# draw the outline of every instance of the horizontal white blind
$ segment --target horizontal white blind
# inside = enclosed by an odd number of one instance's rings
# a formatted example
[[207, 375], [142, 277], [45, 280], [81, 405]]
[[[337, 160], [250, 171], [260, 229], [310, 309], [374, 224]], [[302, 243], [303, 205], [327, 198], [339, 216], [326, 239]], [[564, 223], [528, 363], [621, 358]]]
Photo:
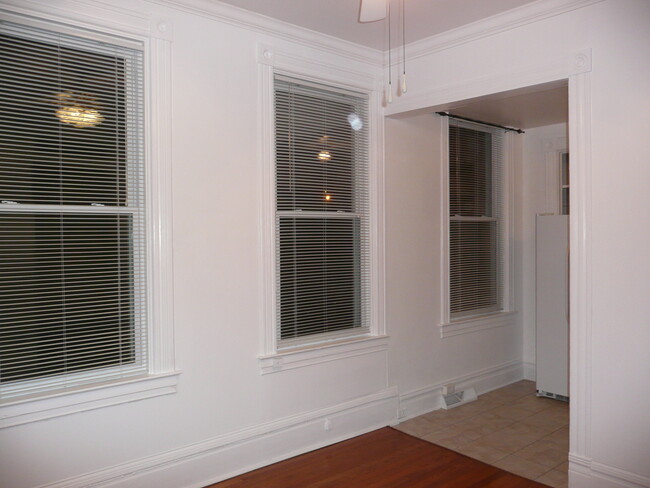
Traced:
[[0, 278], [0, 398], [8, 398], [51, 391], [146, 373], [148, 368], [146, 323], [143, 107], [143, 57], [141, 51], [61, 33], [5, 22], [0, 23]]
[[368, 196], [368, 96], [276, 76], [275, 84], [276, 228], [277, 270], [277, 338], [279, 348], [369, 333], [369, 237]]
[[503, 130], [470, 123], [451, 118], [449, 122], [449, 186], [450, 312], [452, 318], [498, 311], [503, 309], [503, 288], [502, 201], [502, 188]]

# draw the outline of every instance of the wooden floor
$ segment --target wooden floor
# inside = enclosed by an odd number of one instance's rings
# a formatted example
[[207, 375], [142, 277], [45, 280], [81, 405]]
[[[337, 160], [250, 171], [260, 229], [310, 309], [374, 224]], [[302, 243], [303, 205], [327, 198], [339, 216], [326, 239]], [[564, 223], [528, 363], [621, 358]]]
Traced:
[[544, 487], [545, 485], [526, 479], [391, 428], [387, 427], [376, 431], [259, 469], [213, 485], [206, 488], [262, 488], [303, 488], [307, 487], [322, 488], [419, 488], [525, 488]]

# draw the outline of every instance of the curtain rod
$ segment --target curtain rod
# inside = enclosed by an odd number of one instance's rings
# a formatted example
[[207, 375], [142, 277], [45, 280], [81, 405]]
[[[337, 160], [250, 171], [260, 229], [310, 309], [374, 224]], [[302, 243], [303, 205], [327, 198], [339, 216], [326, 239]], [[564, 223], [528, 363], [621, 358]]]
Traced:
[[504, 126], [487, 122], [477, 120], [461, 116], [451, 114], [447, 112], [436, 112], [436, 114], [440, 116], [444, 116], [452, 118], [481, 124], [489, 126], [503, 129], [507, 131], [517, 132], [515, 133], [522, 134], [526, 132], [521, 129], [509, 127]]

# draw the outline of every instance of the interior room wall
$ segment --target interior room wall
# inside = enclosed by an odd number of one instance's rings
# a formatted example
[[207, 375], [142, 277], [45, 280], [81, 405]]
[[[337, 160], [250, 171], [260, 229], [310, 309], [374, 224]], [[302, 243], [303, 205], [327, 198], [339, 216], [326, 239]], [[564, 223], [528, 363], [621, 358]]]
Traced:
[[[258, 46], [265, 45], [300, 59], [317, 60], [324, 77], [338, 75], [337, 70], [350, 70], [381, 78], [378, 53], [368, 52], [365, 58], [343, 44], [308, 33], [302, 45], [282, 35], [275, 36], [243, 24], [138, 0], [108, 1], [108, 10], [99, 12], [109, 17], [117, 10], [167, 20], [174, 32], [171, 47], [172, 91], [174, 318], [177, 363], [181, 372], [175, 394], [76, 413], [0, 430], [0, 486], [15, 488], [42, 486], [78, 487], [90, 485], [184, 487], [204, 484], [396, 421], [396, 392], [388, 387], [386, 351], [381, 349], [262, 376], [259, 360], [262, 313], [261, 243], [261, 145]], [[101, 2], [40, 1], [17, 4], [20, 9], [35, 5], [44, 15], [95, 14]]]
[[508, 325], [473, 333], [441, 338], [440, 327], [442, 320], [441, 299], [441, 204], [442, 126], [447, 121], [433, 112], [406, 118], [386, 118], [385, 125], [386, 246], [386, 313], [391, 339], [389, 370], [390, 383], [399, 385], [401, 400], [401, 417], [411, 417], [439, 407], [440, 385], [458, 381], [460, 386], [472, 386], [481, 392], [521, 378], [521, 335], [515, 321]]
[[[192, 7], [174, 8], [143, 0], [2, 0], [28, 12], [34, 5], [43, 17], [88, 12], [107, 4], [107, 15], [122, 9], [169, 20], [173, 23], [172, 64], [173, 230], [175, 336], [178, 362], [181, 372], [177, 394], [81, 412], [0, 430], [0, 485], [14, 488], [104, 486], [195, 487], [395, 421], [398, 391], [405, 409], [435, 409], [439, 382], [452, 378], [478, 378], [521, 373], [521, 329], [504, 327], [440, 340], [436, 289], [438, 232], [435, 217], [438, 194], [429, 196], [436, 173], [435, 144], [435, 119], [387, 120], [386, 125], [386, 311], [390, 348], [262, 376], [258, 362], [261, 309], [260, 227], [261, 197], [259, 98], [257, 52], [259, 44], [268, 44], [319, 64], [325, 74], [342, 67], [382, 77], [375, 62], [317, 46], [334, 43], [319, 35], [301, 44], [272, 29], [203, 14], [212, 8], [212, 1], [187, 1]], [[565, 62], [571, 54], [591, 47], [594, 61], [590, 80], [591, 106], [590, 256], [591, 330], [586, 346], [592, 358], [587, 449], [572, 452], [584, 471], [571, 487], [650, 486], [650, 392], [647, 388], [650, 302], [648, 296], [650, 228], [639, 221], [639, 211], [650, 207], [649, 181], [650, 127], [650, 70], [644, 46], [650, 45], [650, 3], [645, 0], [608, 0], [490, 32], [472, 41], [448, 44], [409, 61], [409, 93], [386, 111], [422, 109], [462, 92], [463, 98], [516, 88], [494, 80], [516, 79], [532, 65]]]
[[[573, 364], [572, 373], [580, 376], [580, 382], [572, 381], [572, 422], [570, 483], [572, 487], [650, 486], [650, 417], [650, 389], [638, 387], [648, 381], [650, 330], [647, 326], [650, 264], [647, 251], [650, 246], [650, 227], [639, 224], [638, 209], [650, 208], [650, 166], [645, 162], [650, 151], [650, 111], [645, 109], [650, 98], [650, 65], [645, 61], [650, 40], [650, 3], [644, 0], [607, 0], [584, 6], [585, 2], [557, 2], [558, 8], [567, 7], [561, 14], [523, 19], [513, 30], [472, 31], [475, 38], [448, 36], [427, 50], [422, 46], [412, 46], [409, 68], [409, 93], [395, 101], [388, 111], [396, 114], [550, 81], [573, 65], [570, 98], [579, 92], [588, 105], [573, 105], [575, 127], [583, 130], [581, 135], [570, 129], [570, 136], [583, 144], [581, 180], [572, 175], [572, 183], [581, 185], [582, 192], [572, 194], [583, 203], [583, 214], [572, 213], [571, 219], [587, 224], [582, 231], [582, 260], [571, 265], [585, 271], [579, 288], [585, 301], [573, 302], [581, 312], [582, 326], [572, 345], [579, 348], [580, 361]], [[577, 252], [572, 242], [572, 257]], [[573, 163], [577, 154], [572, 147]]]
[[523, 355], [525, 378], [535, 381], [536, 351], [535, 331], [536, 317], [536, 289], [535, 238], [536, 214], [558, 213], [559, 194], [554, 185], [559, 185], [559, 153], [568, 150], [568, 135], [566, 122], [528, 129], [518, 138], [521, 142], [523, 154], [517, 169], [516, 196], [516, 222], [515, 230], [517, 253], [515, 299], [523, 334]]

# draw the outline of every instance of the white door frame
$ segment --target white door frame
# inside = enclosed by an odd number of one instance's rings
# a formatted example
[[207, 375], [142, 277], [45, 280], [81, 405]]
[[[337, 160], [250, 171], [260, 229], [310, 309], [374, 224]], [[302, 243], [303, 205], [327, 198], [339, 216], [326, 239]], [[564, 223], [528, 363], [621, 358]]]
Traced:
[[571, 325], [569, 343], [570, 353], [570, 480], [572, 486], [587, 486], [591, 475], [591, 368], [592, 364], [591, 349], [591, 193], [592, 189], [591, 172], [591, 89], [592, 49], [572, 53], [568, 58], [539, 63], [516, 72], [504, 73], [477, 80], [467, 80], [451, 85], [424, 90], [399, 99], [385, 108], [385, 116], [404, 116], [431, 111], [432, 107], [445, 106], [464, 100], [554, 82], [568, 81], [569, 93], [569, 134], [571, 187], [570, 198], [570, 276], [569, 280]]

